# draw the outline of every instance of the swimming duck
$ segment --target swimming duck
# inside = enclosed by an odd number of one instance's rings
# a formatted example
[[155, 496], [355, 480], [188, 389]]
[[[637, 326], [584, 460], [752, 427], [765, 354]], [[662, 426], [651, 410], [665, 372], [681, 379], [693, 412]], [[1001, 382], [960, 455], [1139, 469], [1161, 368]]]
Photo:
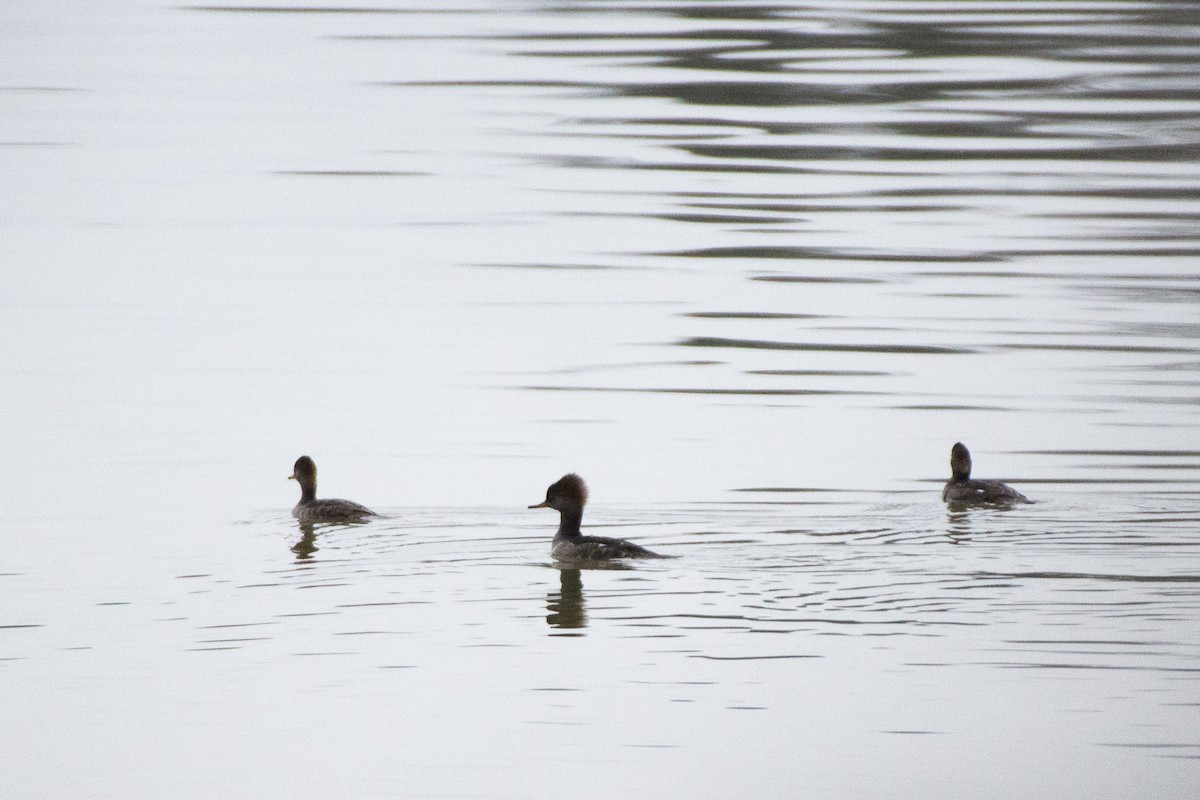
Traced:
[[627, 540], [606, 537], [582, 535], [580, 528], [583, 510], [588, 497], [588, 490], [582, 478], [575, 474], [568, 474], [548, 487], [545, 500], [528, 508], [551, 508], [560, 512], [560, 524], [552, 543], [551, 556], [558, 560], [572, 562], [631, 558], [661, 558], [662, 556]]
[[366, 522], [365, 518], [378, 515], [364, 506], [351, 501], [340, 499], [316, 499], [316, 479], [317, 473], [314, 461], [309, 456], [302, 456], [295, 462], [293, 474], [288, 478], [298, 481], [302, 491], [301, 499], [292, 510], [292, 516], [303, 523], [340, 522]]
[[1032, 503], [1024, 495], [1003, 482], [992, 480], [978, 480], [970, 478], [972, 463], [970, 453], [966, 446], [959, 442], [952, 446], [950, 463], [952, 471], [952, 478], [944, 487], [942, 498], [944, 502], [959, 505], [978, 505], [982, 504], [1003, 505], [1018, 503]]

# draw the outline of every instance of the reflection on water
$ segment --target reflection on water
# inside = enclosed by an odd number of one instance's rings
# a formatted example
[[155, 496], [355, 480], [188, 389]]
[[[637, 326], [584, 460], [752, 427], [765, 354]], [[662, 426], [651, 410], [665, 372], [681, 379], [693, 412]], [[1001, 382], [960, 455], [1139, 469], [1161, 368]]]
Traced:
[[997, 533], [996, 526], [1005, 520], [1005, 514], [1019, 514], [1023, 505], [973, 505], [951, 502], [944, 505], [946, 509], [946, 537], [949, 542], [955, 544], [970, 544], [981, 536], [990, 537]]
[[972, 530], [971, 526], [972, 512], [979, 509], [963, 508], [948, 504], [946, 513], [947, 517], [947, 536], [949, 541], [954, 544], [962, 544], [969, 543], [972, 538]]
[[298, 562], [310, 559], [317, 550], [315, 528], [312, 523], [300, 522], [298, 526], [302, 537], [292, 545], [290, 549], [296, 556]]
[[[127, 797], [161, 785], [179, 797], [229, 794], [545, 797], [764, 795], [959, 797], [1191, 796], [1200, 777], [1197, 523], [1200, 255], [1200, 19], [1192, 2], [543, 2], [163, 6], [116, 2], [97, 10], [0, 4], [0, 156], [8, 190], [0, 198], [0, 416], [7, 420], [2, 483], [16, 502], [0, 578], [0, 670], [10, 691], [0, 706], [1, 795]], [[549, 532], [516, 509], [551, 466], [604, 476], [590, 526], [681, 557], [583, 573], [548, 563]], [[394, 512], [368, 526], [294, 526], [273, 465], [302, 449], [329, 453], [345, 496], [381, 497]], [[1037, 491], [1032, 507], [958, 510], [939, 503], [947, 447], [960, 438], [988, 453], [988, 472]], [[320, 740], [332, 769], [294, 771], [278, 743]]]
[[559, 568], [560, 586], [559, 591], [548, 593], [546, 603], [547, 613], [546, 622], [552, 629], [577, 629], [586, 627], [587, 623], [584, 600], [581, 570], [577, 568]]

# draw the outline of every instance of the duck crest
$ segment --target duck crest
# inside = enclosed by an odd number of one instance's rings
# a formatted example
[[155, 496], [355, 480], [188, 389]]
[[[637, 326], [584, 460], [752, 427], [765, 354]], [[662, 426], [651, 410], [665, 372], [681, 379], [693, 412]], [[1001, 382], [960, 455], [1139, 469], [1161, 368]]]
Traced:
[[581, 505], [586, 504], [589, 495], [587, 485], [579, 475], [574, 473], [569, 473], [549, 487], [548, 495], [552, 494], [574, 500]]

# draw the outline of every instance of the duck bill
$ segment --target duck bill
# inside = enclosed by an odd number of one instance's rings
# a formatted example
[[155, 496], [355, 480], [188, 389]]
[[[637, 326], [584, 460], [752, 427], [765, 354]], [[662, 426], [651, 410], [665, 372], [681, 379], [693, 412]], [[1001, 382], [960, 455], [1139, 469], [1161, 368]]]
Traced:
[[297, 478], [295, 474], [289, 475], [287, 479], [292, 480], [297, 480]]
[[531, 509], [540, 508], [548, 508], [548, 502], [544, 501], [538, 504], [527, 506]]

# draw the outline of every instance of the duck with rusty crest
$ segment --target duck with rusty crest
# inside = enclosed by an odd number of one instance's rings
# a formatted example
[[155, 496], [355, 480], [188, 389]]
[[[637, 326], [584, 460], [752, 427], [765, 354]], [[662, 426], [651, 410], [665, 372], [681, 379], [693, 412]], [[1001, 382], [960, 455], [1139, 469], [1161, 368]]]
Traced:
[[616, 559], [637, 558], [662, 558], [666, 557], [624, 539], [584, 535], [581, 530], [583, 510], [588, 498], [588, 489], [582, 478], [575, 474], [567, 474], [547, 488], [545, 501], [528, 507], [533, 508], [550, 508], [560, 513], [560, 524], [552, 542], [551, 554], [557, 561], [568, 562], [608, 561]]

